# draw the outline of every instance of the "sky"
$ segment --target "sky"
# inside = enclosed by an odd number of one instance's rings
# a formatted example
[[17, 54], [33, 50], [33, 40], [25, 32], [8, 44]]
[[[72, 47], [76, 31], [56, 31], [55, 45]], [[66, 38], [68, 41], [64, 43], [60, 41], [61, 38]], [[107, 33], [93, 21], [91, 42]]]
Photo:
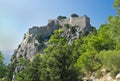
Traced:
[[73, 13], [75, 13], [81, 16], [86, 15], [91, 18], [91, 25], [97, 27], [95, 28], [99, 28], [100, 25], [106, 23], [107, 21], [108, 16], [112, 15], [112, 16], [116, 15], [116, 11], [113, 7], [113, 4], [114, 0], [0, 0], [0, 50], [11, 50], [16, 49], [19, 44], [21, 43], [24, 33], [28, 31], [28, 29], [32, 27], [33, 26], [42, 26], [47, 24], [48, 20], [49, 19], [53, 19], [57, 18], [57, 16], [61, 15], [69, 17]]

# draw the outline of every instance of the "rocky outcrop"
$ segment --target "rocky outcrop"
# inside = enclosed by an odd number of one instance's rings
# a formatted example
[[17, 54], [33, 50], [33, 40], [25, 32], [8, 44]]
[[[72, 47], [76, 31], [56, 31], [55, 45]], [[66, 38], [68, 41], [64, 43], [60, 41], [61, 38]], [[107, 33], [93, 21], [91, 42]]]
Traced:
[[[59, 28], [58, 23], [57, 23], [53, 21], [52, 21], [49, 23], [47, 24], [49, 25], [41, 27], [35, 26], [31, 28], [30, 28], [28, 32], [24, 34], [24, 36], [23, 40], [16, 50], [15, 50], [13, 55], [11, 61], [14, 61], [14, 58], [24, 57], [30, 60], [31, 62], [33, 59], [35, 54], [39, 53], [37, 52], [43, 53], [43, 49], [46, 47], [45, 43], [53, 33], [54, 31], [55, 30]], [[37, 36], [41, 36], [42, 37], [42, 41], [40, 42], [38, 41]]]
[[[69, 40], [71, 44], [73, 40], [79, 38], [81, 36], [82, 32], [90, 33], [89, 32], [89, 30], [91, 26], [90, 24], [90, 20], [87, 16], [83, 16], [81, 17], [77, 17], [71, 18], [73, 17], [66, 19], [61, 20], [55, 19], [51, 19], [48, 21], [48, 25], [47, 26], [37, 27], [39, 26], [34, 26], [31, 28], [30, 28], [28, 32], [24, 34], [24, 36], [23, 40], [16, 50], [14, 52], [13, 56], [11, 60], [12, 60], [13, 62], [14, 58], [24, 57], [32, 61], [32, 58], [33, 60], [35, 54], [37, 54], [37, 52], [43, 53], [43, 50], [46, 46], [45, 41], [46, 43], [48, 39], [49, 41], [50, 36], [52, 35], [54, 31], [60, 28], [60, 26], [61, 26], [64, 32], [63, 32], [62, 36], [68, 39], [69, 39]], [[40, 43], [36, 38], [37, 36], [41, 36], [42, 40]], [[69, 26], [70, 27], [66, 27], [65, 24], [68, 24]]]
[[[83, 16], [81, 17], [74, 17], [73, 19], [73, 17], [66, 19], [59, 20], [57, 19], [51, 19], [48, 21], [48, 25], [47, 26], [37, 27], [39, 26], [34, 26], [31, 28], [30, 28], [28, 32], [24, 34], [24, 36], [23, 40], [16, 50], [15, 50], [13, 55], [11, 59], [11, 64], [17, 62], [15, 61], [19, 62], [18, 59], [18, 58], [22, 57], [31, 61], [33, 60], [34, 56], [38, 53], [43, 53], [44, 48], [48, 47], [47, 46], [46, 42], [48, 41], [50, 37], [54, 32], [54, 31], [59, 29], [59, 28], [63, 29], [64, 32], [60, 35], [68, 39], [70, 44], [72, 44], [73, 41], [81, 36], [84, 31], [87, 34], [91, 31], [89, 30], [91, 26], [90, 24], [90, 20], [87, 16]], [[14, 78], [17, 73], [18, 70], [24, 69], [24, 66], [17, 66], [15, 69], [13, 77], [13, 81], [14, 81]]]
[[86, 75], [86, 78], [84, 75], [82, 78], [83, 81], [120, 81], [120, 73], [116, 74], [115, 77], [112, 78], [110, 72], [107, 72], [106, 69], [103, 68], [97, 72], [93, 72], [89, 75]]

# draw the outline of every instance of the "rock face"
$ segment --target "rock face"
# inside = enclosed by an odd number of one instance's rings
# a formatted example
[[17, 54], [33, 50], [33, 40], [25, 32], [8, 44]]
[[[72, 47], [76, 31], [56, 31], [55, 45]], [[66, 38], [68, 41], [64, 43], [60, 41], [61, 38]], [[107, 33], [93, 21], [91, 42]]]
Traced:
[[[61, 20], [55, 19], [51, 19], [48, 21], [48, 25], [47, 26], [37, 27], [39, 26], [34, 26], [31, 28], [29, 30], [25, 35], [24, 33], [24, 38], [20, 45], [19, 44], [18, 49], [16, 49], [11, 60], [14, 60], [14, 58], [24, 57], [32, 61], [34, 57], [35, 54], [40, 51], [42, 53], [43, 53], [43, 49], [46, 47], [45, 43], [53, 33], [55, 30], [59, 29], [60, 26], [62, 26], [63, 31], [64, 29], [64, 34], [63, 32], [62, 36], [69, 39], [71, 43], [74, 39], [75, 39], [79, 38], [80, 34], [85, 31], [89, 33], [89, 30], [91, 26], [90, 24], [90, 20], [87, 16], [83, 16], [81, 17], [73, 17], [66, 19]], [[39, 42], [36, 38], [37, 35], [40, 35], [42, 38], [42, 43]], [[68, 24], [71, 26], [73, 27], [71, 29], [70, 27], [68, 28], [63, 25]], [[42, 47], [40, 48], [37, 47], [41, 44], [42, 44]], [[73, 31], [72, 33], [70, 32]]]
[[[86, 32], [89, 33], [91, 25], [90, 26], [90, 21], [89, 17], [85, 16], [81, 16], [83, 17], [73, 17], [66, 19], [59, 20], [57, 19], [51, 19], [48, 21], [48, 25], [47, 26], [37, 27], [39, 26], [34, 26], [31, 28], [30, 28], [28, 32], [24, 34], [24, 36], [23, 40], [16, 50], [15, 50], [13, 55], [11, 59], [11, 63], [13, 63], [17, 60], [18, 60], [19, 57], [23, 57], [31, 61], [32, 61], [35, 55], [36, 54], [40, 52], [41, 53], [43, 53], [44, 48], [46, 48], [47, 47], [46, 42], [49, 40], [50, 36], [55, 32], [53, 31], [60, 29], [58, 28], [62, 28], [64, 32], [63, 33], [61, 36], [62, 36], [69, 39], [70, 44], [74, 41], [72, 40], [79, 38], [82, 32]], [[19, 66], [15, 68], [15, 71], [13, 77], [13, 81], [14, 81], [15, 73], [16, 75], [17, 71], [23, 69], [23, 66], [19, 67]], [[69, 26], [69, 28], [64, 26], [66, 25], [64, 24], [68, 24]]]

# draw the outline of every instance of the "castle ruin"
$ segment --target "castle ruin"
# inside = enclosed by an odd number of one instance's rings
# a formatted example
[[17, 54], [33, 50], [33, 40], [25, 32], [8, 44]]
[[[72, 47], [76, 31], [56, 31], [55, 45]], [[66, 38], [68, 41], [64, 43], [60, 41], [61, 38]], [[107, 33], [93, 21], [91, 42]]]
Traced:
[[47, 26], [37, 27], [39, 26], [34, 26], [34, 27], [29, 29], [29, 34], [36, 34], [34, 35], [39, 34], [44, 36], [48, 36], [50, 35], [55, 31], [53, 30], [59, 29], [60, 24], [61, 26], [65, 26], [63, 25], [68, 24], [72, 26], [76, 26], [80, 27], [80, 29], [81, 31], [86, 30], [84, 31], [89, 31], [90, 27], [91, 27], [90, 22], [90, 18], [85, 15], [84, 16], [78, 17], [72, 17], [65, 19], [60, 20], [56, 19], [49, 19], [48, 21], [48, 25]]

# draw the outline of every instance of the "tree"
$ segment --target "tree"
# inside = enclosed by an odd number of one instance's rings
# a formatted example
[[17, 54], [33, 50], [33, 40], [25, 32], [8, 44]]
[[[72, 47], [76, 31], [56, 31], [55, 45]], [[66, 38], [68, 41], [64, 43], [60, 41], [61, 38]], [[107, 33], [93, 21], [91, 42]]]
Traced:
[[54, 47], [53, 50], [51, 50], [48, 54], [48, 51], [46, 55], [45, 53], [43, 57], [42, 59], [43, 59], [40, 66], [41, 66], [40, 70], [41, 76], [40, 74], [41, 81], [71, 81], [69, 80], [76, 81], [77, 79], [77, 71], [72, 64], [73, 64], [72, 59], [72, 51], [71, 47], [67, 46], [62, 46], [58, 47]]
[[67, 43], [67, 39], [64, 38], [60, 35], [64, 32], [62, 31], [64, 30], [60, 29], [53, 32], [55, 33], [53, 34], [48, 42], [49, 45], [59, 46], [58, 45], [60, 46], [63, 45]]
[[57, 19], [60, 20], [68, 18], [65, 16], [58, 16]]
[[70, 17], [78, 17], [80, 16], [74, 13], [70, 15], [72, 16]]
[[94, 27], [90, 27], [90, 33], [92, 33], [96, 34], [97, 32], [96, 28]]
[[120, 0], [114, 0], [114, 6], [117, 10], [117, 13], [120, 17]]
[[41, 55], [38, 53], [34, 58], [34, 59], [31, 63], [27, 69], [29, 72], [29, 81], [40, 81], [40, 77], [39, 70], [41, 59]]
[[72, 51], [72, 47], [66, 44], [68, 43], [65, 38], [61, 37], [61, 33], [63, 33], [59, 30], [58, 30], [54, 32], [54, 36], [53, 34], [48, 42], [50, 45], [49, 47], [45, 49], [44, 54], [41, 59], [39, 71], [40, 71], [40, 80], [43, 81], [75, 81], [77, 80], [78, 72], [76, 68], [74, 66], [74, 62], [76, 61], [73, 61], [73, 56], [72, 58], [73, 54]]
[[65, 27], [68, 28], [71, 26], [68, 24], [64, 24]]
[[77, 61], [77, 62], [75, 66], [79, 68], [80, 70], [80, 72], [84, 73], [88, 72], [86, 73], [90, 73], [98, 69], [101, 65], [97, 60], [95, 57], [97, 54], [97, 52], [96, 52], [92, 50], [93, 51], [86, 52], [81, 55]]
[[116, 70], [120, 71], [120, 67], [119, 69], [120, 65], [120, 62], [119, 64], [120, 60], [120, 51], [114, 50], [113, 51], [111, 50], [107, 51], [101, 51], [98, 56], [105, 68], [110, 71], [112, 70]]
[[15, 81], [31, 81], [29, 77], [29, 71], [23, 70], [24, 71], [20, 71], [16, 76]]
[[[40, 81], [39, 75], [40, 77], [39, 73], [39, 69], [38, 69], [40, 66], [40, 54], [36, 54], [36, 55], [33, 60], [33, 61], [29, 63], [30, 62], [26, 59], [22, 58], [18, 59], [20, 60], [19, 66], [20, 65], [24, 66], [23, 65], [25, 66], [24, 70], [18, 72], [18, 74], [16, 76], [15, 81]], [[27, 63], [27, 64], [26, 65], [26, 63]]]
[[120, 47], [120, 36], [119, 38], [120, 32], [119, 33], [120, 29], [120, 24], [119, 26], [120, 21], [120, 17], [116, 16], [114, 17], [110, 16], [109, 19], [109, 25], [108, 25], [110, 28], [110, 37], [113, 41], [115, 43], [116, 49], [119, 49]]
[[4, 58], [3, 57], [1, 51], [0, 53], [0, 78], [1, 78], [5, 77], [6, 73], [6, 67], [3, 61]]

